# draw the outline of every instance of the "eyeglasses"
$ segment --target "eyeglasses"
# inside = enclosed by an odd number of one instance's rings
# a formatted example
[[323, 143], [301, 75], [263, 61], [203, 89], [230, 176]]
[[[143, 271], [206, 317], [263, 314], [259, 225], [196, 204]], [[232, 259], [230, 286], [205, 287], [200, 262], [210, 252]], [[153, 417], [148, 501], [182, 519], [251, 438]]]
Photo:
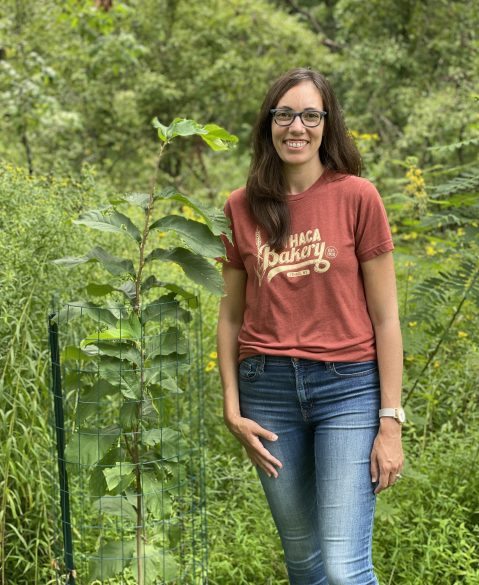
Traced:
[[302, 112], [297, 112], [287, 109], [271, 109], [270, 112], [272, 115], [275, 123], [280, 126], [290, 126], [294, 121], [297, 116], [299, 116], [303, 125], [307, 127], [315, 127], [319, 125], [321, 121], [328, 113], [324, 111], [314, 110], [306, 110]]

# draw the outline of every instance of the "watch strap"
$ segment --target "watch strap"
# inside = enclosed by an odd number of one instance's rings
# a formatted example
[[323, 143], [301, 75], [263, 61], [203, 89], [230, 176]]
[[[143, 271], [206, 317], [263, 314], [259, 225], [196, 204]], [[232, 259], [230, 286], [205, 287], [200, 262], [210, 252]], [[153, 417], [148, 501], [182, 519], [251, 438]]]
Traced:
[[397, 412], [397, 408], [383, 408], [379, 410], [379, 417], [389, 417], [398, 418]]
[[379, 409], [379, 417], [391, 417], [395, 419], [397, 421], [402, 424], [404, 422], [405, 418], [403, 409], [400, 407], [398, 408], [385, 408]]

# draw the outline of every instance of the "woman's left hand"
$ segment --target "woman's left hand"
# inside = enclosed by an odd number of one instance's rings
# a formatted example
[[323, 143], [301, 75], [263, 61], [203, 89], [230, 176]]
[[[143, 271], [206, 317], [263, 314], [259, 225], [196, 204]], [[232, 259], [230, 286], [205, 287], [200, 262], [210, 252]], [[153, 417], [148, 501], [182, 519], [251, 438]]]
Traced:
[[371, 477], [373, 482], [379, 482], [373, 493], [377, 494], [383, 490], [393, 485], [400, 476], [404, 463], [404, 458], [401, 439], [401, 426], [395, 419], [388, 417], [384, 417], [380, 419], [380, 427], [374, 442], [371, 454]]

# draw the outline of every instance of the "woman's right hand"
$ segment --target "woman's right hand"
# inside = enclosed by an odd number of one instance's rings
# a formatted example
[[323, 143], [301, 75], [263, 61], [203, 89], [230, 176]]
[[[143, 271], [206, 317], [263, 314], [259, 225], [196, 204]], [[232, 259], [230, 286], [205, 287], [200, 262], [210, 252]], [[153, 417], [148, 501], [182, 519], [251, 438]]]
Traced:
[[278, 472], [276, 468], [281, 469], [283, 464], [271, 454], [263, 445], [259, 438], [260, 437], [269, 441], [274, 441], [278, 440], [278, 436], [272, 432], [265, 429], [253, 420], [238, 415], [225, 421], [227, 426], [233, 435], [243, 444], [250, 459], [255, 466], [259, 466], [269, 477], [278, 477]]

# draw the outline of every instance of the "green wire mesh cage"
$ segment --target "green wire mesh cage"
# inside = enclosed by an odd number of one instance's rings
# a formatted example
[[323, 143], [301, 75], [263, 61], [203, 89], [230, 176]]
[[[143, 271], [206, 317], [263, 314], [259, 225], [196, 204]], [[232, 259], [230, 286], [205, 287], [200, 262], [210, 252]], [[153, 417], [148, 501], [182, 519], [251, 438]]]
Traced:
[[201, 310], [197, 296], [179, 301], [171, 294], [141, 310], [119, 305], [99, 306], [88, 303], [69, 303], [51, 311], [48, 321], [52, 371], [52, 384], [59, 483], [55, 500], [59, 506], [56, 518], [58, 540], [61, 544], [54, 562], [57, 583], [142, 585], [207, 583], [207, 537], [204, 469], [204, 439], [203, 424]]

